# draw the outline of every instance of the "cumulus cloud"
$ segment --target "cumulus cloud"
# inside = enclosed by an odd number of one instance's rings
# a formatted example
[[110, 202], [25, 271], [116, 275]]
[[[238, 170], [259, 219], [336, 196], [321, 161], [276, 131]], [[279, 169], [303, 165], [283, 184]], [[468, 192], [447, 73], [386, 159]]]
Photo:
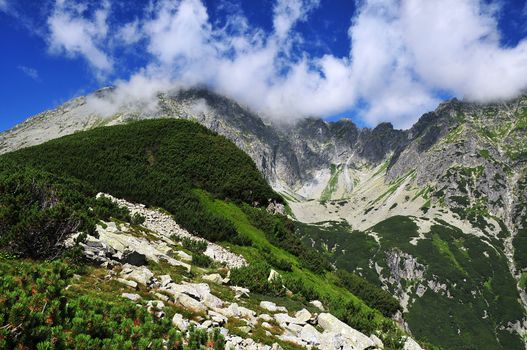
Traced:
[[50, 50], [54, 53], [63, 53], [73, 57], [80, 56], [86, 59], [93, 68], [99, 77], [112, 70], [112, 60], [104, 50], [104, 43], [108, 33], [108, 25], [107, 20], [110, 8], [110, 1], [103, 1], [100, 8], [98, 8], [93, 12], [92, 16], [88, 16], [89, 9], [87, 5], [75, 3], [67, 0], [56, 0], [53, 12], [48, 19], [49, 31], [49, 42]]
[[[154, 1], [145, 9], [144, 17], [115, 31], [126, 46], [144, 42], [142, 47], [150, 62], [128, 80], [118, 81], [114, 99], [101, 108], [107, 110], [114, 104], [124, 103], [132, 97], [145, 102], [164, 89], [203, 85], [235, 99], [261, 113], [282, 120], [291, 120], [307, 116], [325, 116], [352, 110], [369, 125], [388, 120], [398, 127], [408, 127], [423, 113], [438, 105], [440, 93], [482, 102], [512, 98], [527, 88], [527, 39], [522, 40], [514, 47], [502, 47], [497, 21], [499, 7], [480, 0], [362, 0], [355, 14], [350, 14], [349, 41], [350, 53], [342, 58], [329, 54], [318, 57], [302, 50], [302, 36], [295, 28], [299, 22], [308, 20], [310, 15], [319, 5], [319, 0], [276, 0], [273, 11], [273, 29], [269, 32], [249, 26], [247, 19], [239, 11], [229, 15], [223, 27], [211, 21], [202, 0]], [[49, 20], [52, 49], [85, 57], [97, 72], [112, 70], [112, 59], [102, 46], [108, 35], [107, 18], [110, 6], [106, 3], [90, 18], [86, 17], [86, 8], [79, 8], [58, 0], [55, 11]]]

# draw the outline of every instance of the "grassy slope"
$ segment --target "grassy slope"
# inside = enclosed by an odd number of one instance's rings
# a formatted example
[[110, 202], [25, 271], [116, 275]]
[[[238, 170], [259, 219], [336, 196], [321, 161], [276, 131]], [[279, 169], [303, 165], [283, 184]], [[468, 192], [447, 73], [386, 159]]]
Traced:
[[[269, 199], [281, 200], [266, 183], [250, 158], [238, 149], [229, 141], [192, 122], [175, 120], [155, 120], [131, 123], [127, 125], [101, 128], [68, 136], [37, 146], [25, 149], [0, 157], [0, 166], [16, 164], [35, 168], [78, 179], [91, 185], [94, 190], [104, 192], [133, 201], [168, 209], [184, 227], [202, 234], [208, 238], [227, 239], [229, 234], [241, 234], [255, 242], [254, 247], [243, 247], [232, 245], [233, 250], [241, 252], [251, 261], [261, 260], [262, 250], [266, 248], [276, 256], [293, 263], [293, 270], [289, 274], [301, 279], [304, 284], [313, 287], [321, 296], [345, 302], [352, 306], [357, 319], [364, 315], [361, 321], [369, 329], [382, 329], [387, 336], [398, 336], [392, 321], [385, 318], [378, 312], [372, 310], [352, 294], [332, 283], [335, 277], [331, 272], [324, 276], [315, 274], [303, 268], [296, 257], [274, 246], [267, 241], [263, 232], [252, 226], [243, 212], [235, 203], [259, 203], [265, 205]], [[218, 236], [216, 231], [221, 231], [222, 235]]]
[[[418, 236], [416, 224], [410, 219], [405, 217], [393, 217], [378, 224], [372, 229], [380, 236], [380, 246], [373, 238], [361, 232], [351, 230], [342, 223], [336, 223], [328, 228], [306, 225], [301, 232], [305, 235], [304, 242], [310, 242], [312, 237], [317, 243], [316, 248], [329, 252], [337, 245], [332, 255], [337, 266], [352, 271], [359, 269], [364, 276], [374, 283], [380, 283], [377, 273], [369, 268], [370, 259], [387, 270], [385, 252], [396, 248], [415, 256], [419, 262], [428, 267], [424, 278], [431, 279], [433, 275], [439, 276], [439, 282], [446, 283], [453, 299], [428, 291], [421, 298], [417, 298], [405, 317], [415, 335], [447, 349], [518, 349], [523, 346], [519, 337], [497, 328], [524, 316], [515, 287], [515, 283], [508, 270], [505, 255], [486, 244], [478, 237], [466, 235], [458, 229], [443, 223], [433, 225], [430, 233], [425, 234], [425, 239], [419, 240], [416, 246], [409, 243], [412, 238]], [[484, 318], [484, 310], [488, 311], [489, 317]], [[489, 242], [498, 247], [499, 242]], [[483, 253], [490, 255], [488, 259]], [[472, 291], [477, 292], [474, 297]]]
[[358, 298], [347, 290], [337, 285], [337, 278], [332, 272], [328, 272], [325, 276], [317, 275], [302, 267], [297, 258], [282, 249], [275, 246], [270, 243], [263, 232], [252, 225], [244, 212], [235, 204], [213, 199], [205, 193], [200, 192], [201, 199], [209, 209], [233, 222], [239, 232], [252, 240], [255, 244], [250, 247], [244, 247], [230, 246], [231, 250], [242, 254], [251, 262], [257, 262], [263, 260], [262, 249], [269, 249], [277, 257], [291, 262], [294, 269], [290, 272], [280, 271], [281, 276], [300, 278], [305, 286], [316, 289], [322, 299], [331, 299], [335, 300], [340, 299], [343, 303], [350, 302], [357, 306], [357, 313], [373, 314], [375, 316], [370, 320], [373, 324], [373, 328], [378, 329], [386, 328], [386, 324], [391, 324], [392, 322], [383, 317], [379, 312], [370, 308], [366, 305]]

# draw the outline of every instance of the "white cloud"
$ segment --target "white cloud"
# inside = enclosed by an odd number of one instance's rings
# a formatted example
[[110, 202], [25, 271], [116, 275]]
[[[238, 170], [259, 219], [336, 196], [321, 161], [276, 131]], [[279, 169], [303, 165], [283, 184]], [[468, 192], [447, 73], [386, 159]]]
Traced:
[[8, 7], [8, 3], [7, 0], [0, 0], [0, 11], [7, 11]]
[[[303, 39], [295, 25], [306, 20], [319, 4], [318, 0], [277, 0], [273, 9], [273, 30], [269, 33], [251, 26], [240, 11], [236, 11], [227, 18], [223, 27], [210, 21], [206, 8], [200, 0], [159, 0], [151, 3], [146, 9], [144, 18], [126, 25], [115, 31], [126, 46], [144, 40], [146, 53], [152, 60], [128, 81], [118, 81], [113, 104], [125, 103], [130, 95], [146, 103], [160, 91], [174, 87], [205, 85], [222, 94], [232, 97], [258, 111], [281, 120], [292, 120], [306, 116], [324, 116], [355, 109], [368, 125], [390, 120], [397, 127], [408, 127], [424, 112], [431, 110], [438, 104], [438, 90], [476, 101], [489, 101], [514, 97], [527, 87], [527, 39], [522, 40], [516, 47], [505, 48], [500, 45], [500, 34], [497, 24], [497, 7], [488, 5], [482, 0], [363, 0], [349, 27], [350, 53], [344, 57], [329, 55], [314, 57], [300, 50]], [[83, 18], [87, 9], [64, 5], [63, 1], [57, 1], [57, 9], [48, 23], [60, 23], [53, 46], [74, 55], [82, 55], [99, 71], [110, 70], [112, 60], [103, 50], [108, 31], [107, 20], [109, 5], [102, 6], [92, 19]]]
[[22, 65], [19, 65], [17, 68], [23, 72], [23, 73], [29, 77], [34, 80], [39, 80], [39, 74], [37, 70], [33, 68]]
[[88, 9], [86, 5], [82, 4], [74, 3], [68, 0], [56, 0], [54, 10], [48, 19], [49, 33], [49, 39], [50, 50], [54, 53], [64, 53], [72, 57], [80, 56], [87, 60], [90, 65], [94, 68], [96, 73], [100, 77], [112, 70], [112, 59], [103, 51], [104, 42], [108, 34], [108, 27], [107, 20], [110, 9], [110, 2], [104, 1], [100, 8], [96, 9], [90, 19], [87, 15]]

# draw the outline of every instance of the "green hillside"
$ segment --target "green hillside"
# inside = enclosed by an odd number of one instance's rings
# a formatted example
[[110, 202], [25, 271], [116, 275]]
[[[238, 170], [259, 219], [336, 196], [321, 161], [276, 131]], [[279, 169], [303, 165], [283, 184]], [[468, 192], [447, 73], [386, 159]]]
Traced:
[[[111, 219], [138, 224], [142, 221], [104, 199], [95, 199], [96, 192], [103, 192], [138, 203], [168, 211], [182, 227], [210, 240], [220, 241], [234, 251], [243, 254], [250, 266], [231, 271], [233, 283], [251, 288], [252, 292], [288, 302], [305, 303], [318, 298], [339, 318], [358, 330], [368, 334], [375, 333], [383, 340], [386, 349], [402, 349], [401, 333], [389, 317], [400, 307], [390, 295], [356, 275], [334, 271], [325, 257], [303, 244], [295, 234], [295, 223], [283, 216], [270, 214], [264, 209], [270, 201], [283, 201], [265, 181], [250, 158], [228, 140], [192, 122], [177, 120], [152, 120], [132, 123], [127, 125], [100, 128], [64, 137], [44, 144], [0, 156], [0, 249], [14, 259], [8, 264], [0, 264], [3, 273], [11, 279], [0, 286], [0, 294], [31, 295], [31, 290], [19, 283], [17, 273], [36, 269], [27, 260], [20, 270], [8, 268], [23, 263], [15, 259], [34, 258], [61, 259], [71, 266], [83, 265], [75, 252], [57, 250], [58, 243], [77, 231], [93, 234], [95, 222]], [[65, 285], [53, 283], [54, 275], [41, 270], [32, 272], [37, 283], [50, 293], [57, 303], [56, 324], [68, 333], [74, 326], [61, 310]], [[47, 319], [31, 312], [10, 316], [8, 309], [1, 309], [0, 323], [5, 323], [11, 317], [19, 317], [27, 332], [32, 332], [33, 327], [40, 327], [40, 333], [28, 337], [27, 344], [53, 339], [54, 334], [41, 331]], [[118, 324], [112, 323], [99, 332], [87, 332], [96, 339], [85, 348], [95, 348], [112, 337], [111, 329]], [[267, 283], [267, 277], [272, 267], [280, 272], [282, 282], [292, 294], [287, 296], [281, 285]], [[105, 309], [112, 306], [103, 302], [92, 317], [105, 319]], [[152, 336], [166, 332], [166, 324], [157, 329], [152, 327]], [[19, 308], [27, 308], [32, 301], [26, 298]], [[16, 344], [16, 339], [4, 334], [9, 344]], [[65, 344], [73, 340], [67, 337], [60, 340]], [[155, 269], [167, 269], [158, 265]]]
[[[498, 239], [485, 239], [467, 234], [437, 218], [432, 224], [430, 232], [419, 235], [417, 226], [411, 217], [395, 216], [378, 223], [370, 230], [378, 236], [378, 241], [369, 233], [353, 230], [344, 222], [328, 222], [317, 225], [302, 225], [299, 229], [306, 243], [316, 242], [315, 248], [327, 254], [337, 267], [352, 272], [357, 272], [378, 286], [382, 285], [381, 278], [387, 279], [393, 266], [388, 266], [389, 254], [400, 257], [399, 268], [403, 268], [405, 256], [415, 257], [423, 276], [401, 277], [401, 288], [409, 295], [412, 302], [404, 316], [414, 335], [448, 349], [519, 349], [523, 347], [521, 338], [505, 329], [509, 322], [515, 322], [525, 316], [513, 278], [509, 273], [503, 245]], [[429, 288], [421, 296], [417, 294], [418, 285], [428, 286], [428, 281], [434, 281], [443, 286], [436, 292]], [[400, 293], [394, 280], [385, 282], [393, 294]], [[425, 315], [435, 315], [431, 319]], [[371, 266], [378, 266], [377, 270]]]

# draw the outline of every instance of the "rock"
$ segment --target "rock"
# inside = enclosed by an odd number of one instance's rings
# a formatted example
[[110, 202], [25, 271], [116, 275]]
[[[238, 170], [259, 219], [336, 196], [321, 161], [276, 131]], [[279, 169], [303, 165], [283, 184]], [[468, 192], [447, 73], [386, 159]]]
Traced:
[[320, 342], [320, 349], [329, 350], [351, 349], [355, 350], [356, 349], [346, 346], [346, 342], [341, 334], [336, 333], [332, 332], [323, 332], [319, 338]]
[[274, 302], [266, 301], [261, 301], [260, 303], [260, 307], [268, 311], [273, 312], [283, 312], [287, 313], [287, 309], [286, 308], [281, 306], [277, 306]]
[[121, 296], [125, 298], [129, 299], [135, 302], [141, 300], [141, 296], [137, 294], [127, 293], [122, 293]]
[[202, 329], [207, 329], [212, 327], [212, 321], [208, 320], [205, 321], [198, 327]]
[[307, 323], [313, 316], [312, 315], [306, 308], [303, 309], [295, 313], [295, 317], [298, 321]]
[[252, 329], [250, 328], [252, 327], [246, 326], [242, 326], [237, 328], [239, 329], [239, 330], [245, 333], [250, 333]]
[[236, 286], [232, 286], [230, 287], [235, 293], [235, 297], [236, 299], [240, 299], [242, 297], [249, 297], [249, 293], [250, 293], [249, 289], [241, 287]]
[[[278, 313], [280, 314], [275, 314], [274, 317], [278, 324], [283, 328], [291, 328], [290, 325], [292, 324], [302, 326], [306, 324], [307, 323], [303, 321], [292, 317], [287, 314], [283, 313]], [[300, 330], [297, 328], [295, 328], [295, 330]]]
[[157, 300], [151, 300], [147, 302], [147, 307], [151, 307], [160, 310], [164, 309], [165, 305], [163, 301]]
[[131, 288], [132, 288], [136, 289], [138, 285], [137, 282], [129, 280], [128, 280], [121, 278], [120, 278], [115, 279], [115, 280]]
[[312, 325], [306, 324], [301, 330], [299, 336], [301, 340], [309, 344], [316, 345], [320, 344], [321, 333], [314, 327]]
[[157, 293], [153, 293], [153, 295], [157, 297], [159, 299], [165, 302], [167, 302], [171, 299], [169, 297], [163, 294], [159, 293], [155, 292]]
[[343, 322], [339, 320], [334, 316], [328, 313], [321, 313], [318, 317], [318, 323], [325, 331], [333, 333], [341, 334], [343, 338], [345, 338], [346, 342], [354, 348], [361, 349], [365, 349], [369, 347], [373, 347], [374, 345], [373, 341], [368, 337], [362, 333], [352, 328]]
[[147, 302], [147, 311], [151, 314], [158, 318], [161, 318], [165, 316], [165, 313], [161, 310], [163, 310], [165, 306], [163, 302], [163, 301], [158, 300], [152, 301], [152, 300]]
[[271, 347], [271, 350], [283, 350], [283, 348], [277, 343], [273, 343]]
[[370, 338], [374, 344], [375, 347], [379, 349], [384, 349], [384, 345], [381, 339], [376, 336], [377, 335], [372, 334], [371, 336], [370, 334]]
[[196, 312], [206, 312], [207, 308], [205, 308], [207, 307], [197, 300], [191, 297], [186, 294], [180, 294], [175, 298], [175, 302], [178, 303], [184, 307], [192, 310]]
[[262, 314], [257, 317], [263, 321], [270, 322], [274, 320], [273, 317], [267, 314]]
[[219, 298], [211, 294], [208, 294], [207, 296], [206, 294], [202, 301], [205, 306], [211, 309], [221, 308], [223, 305], [224, 304], [222, 300]]
[[221, 325], [225, 324], [228, 320], [226, 317], [219, 313], [211, 310], [210, 311], [209, 309], [208, 314], [212, 321], [213, 321]]
[[240, 317], [249, 320], [254, 320], [256, 315], [256, 314], [254, 311], [244, 307], [240, 306], [238, 307], [239, 315]]
[[172, 324], [182, 332], [186, 332], [189, 326], [189, 324], [187, 320], [185, 320], [181, 314], [175, 314], [173, 318], [172, 319]]
[[121, 263], [126, 264], [130, 264], [136, 266], [142, 266], [146, 265], [147, 261], [146, 256], [143, 254], [136, 252], [138, 251], [132, 251], [126, 250], [122, 253], [122, 257], [120, 260]]
[[295, 336], [286, 334], [283, 334], [278, 336], [279, 339], [285, 342], [287, 342], [300, 346], [305, 347], [306, 345], [302, 340]]
[[270, 273], [268, 277], [268, 280], [269, 282], [274, 280], [280, 278], [280, 275], [276, 270], [272, 269], [271, 268]]
[[292, 335], [297, 336], [299, 335], [303, 328], [302, 326], [294, 323], [287, 323], [289, 324], [285, 324], [285, 327]]
[[184, 261], [189, 262], [193, 261], [192, 260], [192, 256], [188, 254], [183, 251], [176, 251], [175, 254], [179, 256], [178, 257]]
[[225, 283], [224, 280], [221, 275], [217, 274], [210, 274], [202, 277], [202, 279], [216, 284], [220, 284], [220, 285]]
[[316, 307], [321, 311], [325, 311], [323, 304], [318, 300], [314, 300], [309, 303]]
[[160, 286], [164, 288], [165, 287], [169, 284], [173, 282], [171, 276], [169, 275], [161, 275], [160, 277], [159, 275], [160, 282]]
[[265, 328], [270, 329], [272, 328], [272, 325], [267, 322], [262, 322], [261, 326]]
[[149, 269], [144, 266], [138, 267], [128, 264], [123, 267], [125, 267], [121, 273], [122, 277], [128, 280], [133, 280], [142, 285], [147, 286], [150, 284], [153, 274]]
[[423, 350], [422, 348], [416, 341], [409, 337], [406, 337], [406, 338], [403, 349], [406, 350]]

